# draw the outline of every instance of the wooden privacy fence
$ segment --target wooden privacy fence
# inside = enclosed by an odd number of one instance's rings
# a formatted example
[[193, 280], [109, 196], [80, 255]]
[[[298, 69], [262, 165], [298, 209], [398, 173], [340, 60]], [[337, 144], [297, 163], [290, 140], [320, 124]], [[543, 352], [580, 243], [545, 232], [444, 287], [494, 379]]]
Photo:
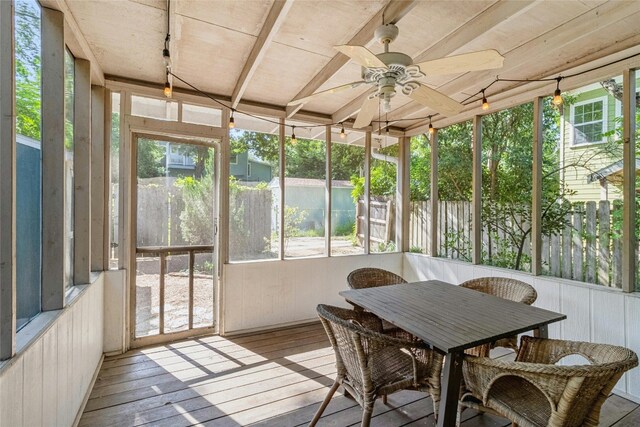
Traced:
[[272, 214], [272, 194], [269, 189], [249, 189], [235, 190], [230, 193], [230, 224], [229, 255], [232, 260], [241, 260], [261, 258], [271, 250]]
[[[395, 204], [392, 199], [380, 198], [379, 200], [370, 200], [370, 242], [375, 243], [386, 244], [395, 240]], [[360, 246], [364, 245], [366, 225], [365, 204], [363, 199], [359, 199], [356, 208], [356, 235]]]
[[[613, 203], [606, 201], [573, 202], [565, 216], [565, 227], [557, 234], [542, 236], [542, 262], [545, 273], [555, 277], [559, 277], [614, 287], [621, 287], [622, 277], [622, 242], [620, 234], [623, 206], [617, 201]], [[434, 255], [469, 261], [471, 250], [471, 203], [466, 201], [438, 201], [438, 241], [439, 253]], [[411, 251], [429, 254], [429, 242], [431, 238], [431, 207], [429, 201], [411, 201], [410, 208], [409, 236]], [[499, 242], [493, 241], [491, 245], [493, 250], [499, 245], [510, 245], [506, 237], [498, 233]], [[486, 256], [488, 245], [486, 227], [483, 231], [483, 255]], [[530, 241], [527, 237], [523, 253], [529, 256], [531, 249]], [[518, 248], [511, 246], [514, 252]]]

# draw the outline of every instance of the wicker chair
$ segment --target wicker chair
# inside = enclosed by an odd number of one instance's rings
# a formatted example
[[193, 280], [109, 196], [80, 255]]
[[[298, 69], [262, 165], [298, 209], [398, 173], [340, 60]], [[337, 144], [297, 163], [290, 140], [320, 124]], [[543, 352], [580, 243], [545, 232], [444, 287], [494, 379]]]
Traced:
[[[523, 427], [536, 426], [562, 427], [567, 426], [598, 426], [601, 407], [611, 391], [624, 372], [638, 365], [638, 358], [634, 352], [626, 348], [609, 345], [546, 339], [524, 336], [515, 362], [511, 362], [481, 357], [466, 356], [463, 367], [464, 379], [469, 391], [459, 401], [458, 423], [462, 408], [469, 407], [479, 410], [498, 413]], [[581, 355], [589, 361], [592, 365], [555, 365], [561, 358], [573, 354]]]
[[376, 268], [362, 268], [352, 271], [347, 278], [347, 282], [350, 289], [360, 289], [383, 286], [384, 286], [408, 283], [400, 276], [387, 270]]
[[408, 335], [388, 335], [382, 333], [382, 324], [378, 317], [370, 313], [335, 307], [321, 304], [316, 308], [335, 353], [337, 370], [337, 375], [334, 383], [310, 424], [311, 427], [317, 423], [336, 390], [341, 385], [363, 407], [362, 426], [369, 426], [375, 398], [405, 389], [428, 391], [432, 397], [435, 412], [440, 398], [440, 379], [443, 357], [421, 342], [407, 339]]
[[[524, 282], [515, 279], [495, 277], [485, 277], [467, 281], [461, 284], [460, 286], [488, 294], [505, 299], [530, 305], [534, 303], [537, 298], [537, 294], [534, 288], [530, 285]], [[468, 350], [464, 353], [476, 356], [484, 357], [488, 357], [491, 348], [496, 347], [506, 347], [517, 351], [517, 335], [499, 340], [494, 343], [490, 343], [478, 346]]]

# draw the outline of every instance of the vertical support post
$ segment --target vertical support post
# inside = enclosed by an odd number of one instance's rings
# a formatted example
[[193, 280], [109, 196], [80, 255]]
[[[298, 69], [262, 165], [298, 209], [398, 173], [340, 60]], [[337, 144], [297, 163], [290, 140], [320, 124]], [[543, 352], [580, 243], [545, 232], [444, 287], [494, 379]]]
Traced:
[[[127, 230], [130, 219], [128, 214], [130, 206], [130, 197], [133, 187], [130, 186], [132, 172], [131, 165], [135, 165], [136, 159], [135, 157], [136, 153], [131, 147], [131, 137], [128, 124], [127, 116], [131, 111], [131, 93], [127, 91], [122, 91], [120, 97], [120, 119], [119, 176], [118, 207], [119, 211], [118, 230], [118, 247], [116, 251], [118, 255], [118, 269], [127, 269], [128, 257], [129, 234]], [[135, 263], [131, 263], [133, 268], [131, 271], [135, 272]], [[135, 250], [131, 258], [136, 258]], [[135, 247], [135, 238], [133, 244]]]
[[195, 257], [195, 253], [192, 249], [188, 253], [189, 258], [188, 265], [189, 270], [188, 273], [188, 303], [189, 307], [188, 318], [188, 328], [193, 330], [194, 293], [194, 279]]
[[332, 159], [331, 155], [332, 151], [332, 132], [331, 125], [327, 125], [325, 128], [326, 152], [325, 195], [325, 252], [326, 256], [331, 256], [331, 246], [332, 212]]
[[633, 292], [635, 288], [635, 281], [637, 264], [635, 228], [636, 222], [636, 156], [635, 138], [636, 132], [636, 70], [628, 69], [623, 72], [623, 172], [623, 231], [623, 239], [622, 270], [623, 274], [622, 281], [622, 288], [624, 292]]
[[364, 205], [365, 217], [363, 235], [364, 233], [364, 253], [369, 255], [370, 251], [370, 200], [370, 176], [371, 154], [371, 131], [367, 131], [365, 134], [365, 152], [364, 161], [365, 177], [364, 200]]
[[159, 290], [159, 334], [164, 334], [165, 312], [165, 285], [166, 263], [166, 252], [161, 252], [159, 257], [160, 265]]
[[396, 241], [398, 250], [402, 252], [409, 252], [410, 248], [409, 230], [410, 210], [410, 190], [409, 186], [410, 164], [410, 137], [403, 136], [399, 141], [399, 157], [397, 174], [396, 195]]
[[285, 206], [285, 138], [286, 140], [285, 131], [285, 119], [280, 117], [279, 132], [279, 175], [280, 197], [279, 210], [280, 214], [279, 221], [280, 228], [279, 241], [279, 259], [283, 260], [285, 255], [284, 251], [285, 235], [285, 216], [284, 212]]
[[220, 229], [220, 233], [218, 241], [223, 243], [218, 245], [220, 249], [218, 256], [220, 261], [219, 264], [218, 274], [224, 274], [222, 270], [229, 261], [229, 216], [230, 212], [229, 189], [230, 147], [229, 138], [229, 128], [228, 128], [230, 113], [229, 109], [222, 109], [222, 126], [227, 130], [222, 137], [219, 156], [219, 179], [219, 210], [215, 215], [219, 217]]
[[482, 206], [481, 202], [482, 180], [482, 157], [481, 159], [482, 152], [481, 148], [482, 144], [482, 116], [478, 115], [473, 118], [473, 133], [472, 148], [473, 152], [472, 173], [472, 264], [481, 264], [482, 238], [482, 231], [481, 212]]
[[431, 186], [430, 191], [431, 221], [431, 238], [429, 243], [430, 251], [429, 256], [438, 256], [438, 206], [438, 201], [439, 197], [438, 190], [438, 130], [435, 129], [430, 139], [431, 149], [431, 171], [430, 182]]
[[90, 271], [103, 271], [104, 259], [106, 255], [104, 243], [105, 239], [105, 206], [110, 197], [106, 190], [105, 181], [108, 176], [105, 166], [107, 156], [104, 141], [104, 120], [105, 88], [98, 86], [91, 86], [91, 136], [90, 140], [91, 148], [91, 178], [90, 182], [91, 196], [91, 252]]
[[65, 133], [64, 106], [64, 14], [59, 11], [46, 8], [42, 8], [42, 89], [42, 201], [42, 288], [41, 299], [43, 311], [63, 309], [65, 302], [64, 256], [66, 243], [64, 236], [65, 225], [64, 220], [65, 181], [64, 176], [64, 139]]
[[0, 5], [0, 360], [11, 358], [15, 353], [16, 305], [16, 257], [16, 238], [15, 234], [16, 226], [16, 172], [15, 168], [16, 154], [15, 128], [14, 55], [13, 43], [14, 37], [14, 20], [13, 13], [14, 1], [2, 1]]
[[[103, 135], [104, 160], [103, 169], [103, 193], [104, 197], [103, 210], [103, 232], [102, 251], [103, 255], [102, 262], [102, 271], [109, 271], [111, 234], [110, 236], [112, 191], [111, 180], [111, 130], [112, 124], [111, 120], [112, 114], [112, 95], [110, 90], [104, 88], [103, 95], [103, 125], [102, 129]], [[97, 116], [95, 120], [101, 120]], [[92, 122], [92, 133], [94, 126]], [[95, 118], [95, 110], [93, 110]]]
[[532, 275], [538, 275], [542, 274], [542, 236], [541, 232], [542, 228], [542, 165], [543, 158], [542, 156], [543, 142], [543, 97], [536, 97], [533, 103], [533, 132], [534, 130], [533, 149], [532, 194], [532, 232], [531, 236], [532, 248]]
[[91, 163], [92, 159], [91, 146], [91, 97], [90, 64], [88, 60], [77, 58], [75, 62], [74, 97], [74, 197], [74, 255], [73, 278], [74, 284], [85, 284], [90, 282], [91, 260], [91, 176]]

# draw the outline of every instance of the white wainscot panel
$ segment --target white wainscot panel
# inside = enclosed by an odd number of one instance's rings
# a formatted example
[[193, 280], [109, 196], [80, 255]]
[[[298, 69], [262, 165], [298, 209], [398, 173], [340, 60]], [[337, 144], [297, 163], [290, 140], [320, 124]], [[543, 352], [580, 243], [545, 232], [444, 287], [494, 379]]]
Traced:
[[[640, 297], [630, 295], [625, 297], [626, 303], [625, 311], [626, 315], [626, 346], [632, 350], [637, 354], [640, 355]], [[640, 367], [636, 367], [627, 374], [627, 393], [633, 396], [638, 401], [640, 401]]]
[[585, 287], [568, 285], [561, 285], [561, 303], [560, 312], [566, 315], [567, 319], [561, 322], [562, 338], [567, 340], [578, 341], [591, 341], [590, 320], [590, 289]]
[[[538, 295], [534, 305], [555, 312], [560, 312], [560, 285], [552, 279], [541, 278], [539, 277], [534, 280], [533, 285]], [[559, 322], [553, 323], [548, 326], [550, 338], [560, 338], [561, 324], [563, 321]], [[519, 279], [519, 275], [516, 276], [515, 279]]]

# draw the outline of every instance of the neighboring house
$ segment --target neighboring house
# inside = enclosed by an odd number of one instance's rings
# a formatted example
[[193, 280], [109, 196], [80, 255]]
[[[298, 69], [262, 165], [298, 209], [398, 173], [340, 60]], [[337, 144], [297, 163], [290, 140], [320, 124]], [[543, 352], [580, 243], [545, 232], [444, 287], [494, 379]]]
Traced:
[[[324, 229], [325, 219], [325, 180], [287, 177], [285, 181], [285, 206], [305, 212], [305, 219], [299, 227], [303, 231]], [[331, 214], [332, 218], [332, 231], [355, 223], [356, 208], [352, 196], [353, 185], [349, 181], [339, 180], [332, 180]], [[280, 183], [277, 177], [268, 185], [272, 192], [273, 207], [279, 206], [280, 194]], [[276, 231], [278, 214], [274, 211], [272, 229]]]
[[[615, 119], [622, 116], [621, 103], [608, 92], [600, 83], [600, 81], [568, 93], [575, 98], [571, 104], [565, 106], [561, 120], [561, 166], [563, 167], [561, 179], [574, 194], [567, 197], [572, 201], [592, 201], [621, 199], [622, 157], [620, 148], [614, 152], [605, 149], [607, 141], [614, 141], [617, 136], [603, 136], [608, 132], [612, 132], [621, 127], [620, 121]], [[615, 79], [616, 83], [621, 83], [621, 77]]]
[[273, 179], [272, 166], [267, 162], [262, 160], [247, 152], [243, 152], [241, 153], [233, 153], [230, 157], [230, 174], [235, 177], [238, 181], [245, 182], [269, 182]]
[[[231, 154], [230, 161], [230, 174], [235, 177], [238, 181], [245, 182], [270, 182], [273, 177], [272, 170], [272, 166], [267, 162], [259, 159], [253, 155], [247, 152]], [[166, 143], [166, 152], [164, 160], [167, 176], [188, 176], [192, 175], [195, 169], [195, 165], [193, 157], [182, 152], [176, 144]]]

